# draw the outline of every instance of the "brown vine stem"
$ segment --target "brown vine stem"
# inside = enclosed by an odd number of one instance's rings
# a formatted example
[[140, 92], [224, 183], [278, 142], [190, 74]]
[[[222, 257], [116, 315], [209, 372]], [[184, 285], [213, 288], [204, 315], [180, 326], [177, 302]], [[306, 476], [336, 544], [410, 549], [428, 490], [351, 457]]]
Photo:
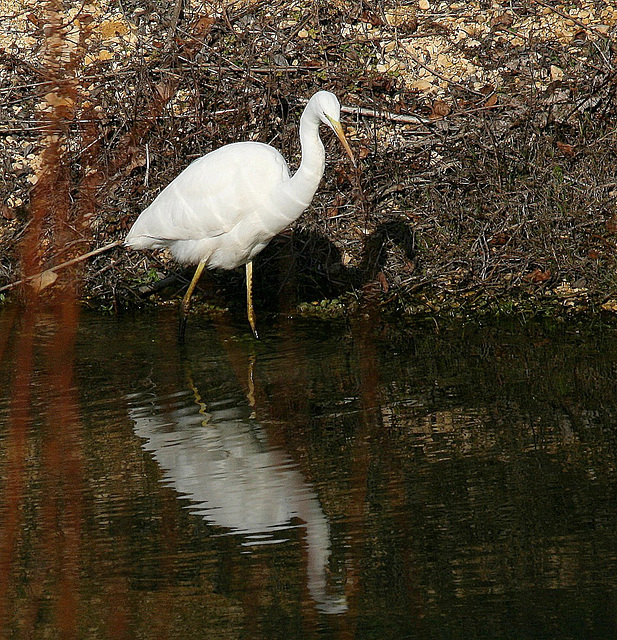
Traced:
[[0, 292], [12, 289], [23, 283], [32, 281], [40, 277], [45, 273], [53, 273], [64, 268], [83, 261], [89, 258], [105, 252], [123, 244], [123, 240], [118, 240], [104, 246], [93, 250], [82, 255], [69, 260], [38, 273], [10, 284], [0, 287]]

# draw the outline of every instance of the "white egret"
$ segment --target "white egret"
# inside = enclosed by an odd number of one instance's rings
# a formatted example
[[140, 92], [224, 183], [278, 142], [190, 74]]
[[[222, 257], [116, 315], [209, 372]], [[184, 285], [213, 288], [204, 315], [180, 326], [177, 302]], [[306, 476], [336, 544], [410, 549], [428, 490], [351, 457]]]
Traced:
[[335, 95], [321, 90], [311, 97], [302, 114], [299, 129], [302, 154], [300, 167], [292, 176], [282, 155], [271, 146], [257, 142], [239, 142], [224, 146], [194, 161], [161, 192], [150, 206], [140, 214], [125, 239], [125, 245], [139, 249], [155, 249], [168, 247], [177, 262], [198, 265], [182, 302], [179, 339], [183, 339], [191, 296], [204, 267], [230, 269], [246, 265], [247, 316], [253, 333], [258, 338], [252, 298], [252, 262], [273, 237], [298, 218], [312, 201], [324, 172], [325, 164], [325, 151], [319, 135], [319, 124], [326, 124], [335, 132], [351, 160], [356, 163], [340, 123], [340, 104]]

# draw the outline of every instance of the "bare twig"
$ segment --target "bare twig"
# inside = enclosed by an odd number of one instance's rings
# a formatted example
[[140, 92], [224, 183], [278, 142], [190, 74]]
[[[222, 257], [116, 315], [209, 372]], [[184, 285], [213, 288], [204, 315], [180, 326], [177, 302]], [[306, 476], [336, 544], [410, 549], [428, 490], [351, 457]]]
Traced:
[[182, 10], [182, 0], [176, 0], [172, 16], [170, 25], [167, 36], [167, 47], [169, 47], [174, 40], [180, 17]]
[[31, 281], [42, 276], [43, 273], [52, 272], [52, 273], [71, 265], [76, 264], [96, 255], [103, 253], [123, 244], [123, 240], [118, 240], [82, 255], [49, 268], [41, 272], [7, 285], [0, 288], [0, 292], [12, 289], [23, 283]]
[[365, 117], [372, 117], [381, 118], [401, 123], [414, 124], [430, 124], [436, 120], [410, 114], [398, 114], [375, 109], [370, 109], [358, 107], [342, 106], [341, 109], [342, 112]]

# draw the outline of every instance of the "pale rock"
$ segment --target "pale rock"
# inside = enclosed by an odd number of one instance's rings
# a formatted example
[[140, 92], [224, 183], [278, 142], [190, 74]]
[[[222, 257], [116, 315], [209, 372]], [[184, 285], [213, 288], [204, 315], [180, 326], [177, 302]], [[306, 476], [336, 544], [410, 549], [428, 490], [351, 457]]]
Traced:
[[393, 27], [397, 27], [403, 25], [408, 20], [413, 19], [413, 10], [409, 9], [402, 8], [398, 8], [386, 13], [385, 15], [388, 25]]
[[434, 89], [434, 87], [432, 83], [427, 80], [421, 79], [412, 83], [412, 87], [421, 91], [429, 91]]
[[557, 81], [562, 79], [564, 75], [564, 70], [559, 67], [555, 65], [551, 65], [550, 70], [550, 74], [551, 78], [553, 81]]
[[459, 28], [457, 32], [455, 42], [459, 42], [467, 38], [468, 36], [467, 32], [463, 29]]
[[119, 15], [100, 23], [100, 32], [102, 40], [105, 41], [120, 36], [126, 35], [130, 29], [129, 25], [122, 16]]
[[385, 53], [389, 53], [393, 51], [396, 47], [396, 41], [392, 40], [393, 41], [388, 42], [383, 46], [383, 50]]

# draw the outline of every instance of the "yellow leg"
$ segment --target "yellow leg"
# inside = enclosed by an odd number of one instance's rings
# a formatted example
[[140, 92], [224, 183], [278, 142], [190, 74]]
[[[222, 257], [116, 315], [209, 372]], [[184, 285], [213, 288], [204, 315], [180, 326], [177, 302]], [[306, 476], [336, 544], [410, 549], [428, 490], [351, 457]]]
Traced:
[[250, 406], [252, 410], [251, 414], [251, 418], [255, 419], [255, 409], [256, 401], [255, 394], [254, 373], [255, 361], [256, 359], [254, 353], [249, 357], [248, 368], [248, 375], [247, 398]]
[[198, 265], [186, 293], [183, 298], [181, 308], [179, 332], [179, 341], [183, 343], [185, 334], [188, 312], [190, 308], [190, 300], [193, 292], [206, 264], [206, 263], [202, 261]]
[[254, 335], [258, 339], [259, 337], [256, 328], [256, 317], [253, 304], [252, 293], [253, 276], [252, 261], [246, 262], [246, 279], [247, 301], [247, 312], [248, 320]]

